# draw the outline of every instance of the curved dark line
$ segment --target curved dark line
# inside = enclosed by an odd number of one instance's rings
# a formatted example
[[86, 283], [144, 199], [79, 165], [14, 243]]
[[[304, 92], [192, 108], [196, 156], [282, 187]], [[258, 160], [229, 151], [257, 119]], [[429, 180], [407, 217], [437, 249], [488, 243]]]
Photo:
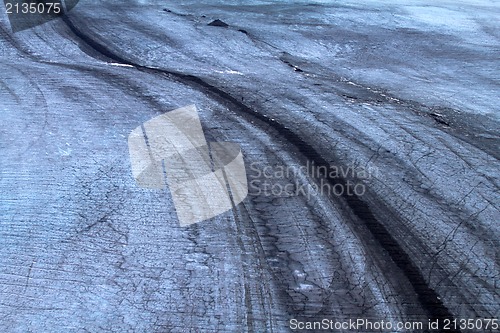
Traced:
[[[449, 319], [453, 321], [454, 317], [448, 309], [439, 298], [439, 296], [427, 283], [422, 273], [392, 235], [389, 232], [385, 226], [375, 217], [368, 204], [362, 200], [359, 196], [353, 193], [349, 195], [345, 191], [341, 196], [347, 203], [349, 207], [354, 213], [367, 227], [373, 236], [396, 264], [403, 272], [408, 279], [415, 291], [422, 306], [428, 313], [431, 320], [439, 319], [441, 329], [444, 319]], [[296, 147], [308, 159], [313, 161], [318, 170], [329, 170], [330, 164], [310, 145], [304, 141], [295, 133], [281, 124], [255, 111], [238, 100], [226, 92], [218, 88], [213, 86], [196, 76], [159, 70], [160, 72], [172, 75], [181, 79], [195, 84], [204, 88], [224, 102], [229, 102], [235, 106], [240, 110], [251, 115], [255, 118], [271, 126], [288, 141]], [[347, 185], [347, 180], [337, 174], [334, 178], [325, 173], [324, 176], [332, 187], [340, 183], [345, 189]], [[444, 332], [461, 332], [450, 330], [441, 330]]]
[[[428, 312], [430, 320], [439, 320], [441, 332], [462, 332], [459, 330], [444, 330], [442, 326], [444, 319], [455, 319], [452, 314], [439, 298], [438, 294], [427, 283], [422, 273], [388, 230], [374, 215], [368, 204], [355, 194], [343, 193], [342, 197], [356, 216], [365, 223], [368, 229], [381, 246], [389, 255], [396, 265], [400, 268], [411, 284], [422, 306]], [[164, 75], [176, 78], [183, 83], [196, 88], [203, 88], [225, 104], [231, 104], [243, 112], [269, 125], [279, 132], [283, 137], [296, 147], [305, 157], [314, 162], [317, 167], [323, 167], [327, 170], [331, 165], [310, 145], [304, 141], [295, 133], [281, 124], [255, 111], [228, 93], [212, 85], [196, 76], [187, 74], [139, 65], [132, 62], [116, 54], [103, 45], [83, 33], [65, 16], [63, 20], [75, 35], [96, 51], [114, 61], [133, 66], [141, 70]], [[332, 186], [339, 184], [346, 186], [348, 180], [338, 175], [331, 177], [326, 173], [325, 177]]]

